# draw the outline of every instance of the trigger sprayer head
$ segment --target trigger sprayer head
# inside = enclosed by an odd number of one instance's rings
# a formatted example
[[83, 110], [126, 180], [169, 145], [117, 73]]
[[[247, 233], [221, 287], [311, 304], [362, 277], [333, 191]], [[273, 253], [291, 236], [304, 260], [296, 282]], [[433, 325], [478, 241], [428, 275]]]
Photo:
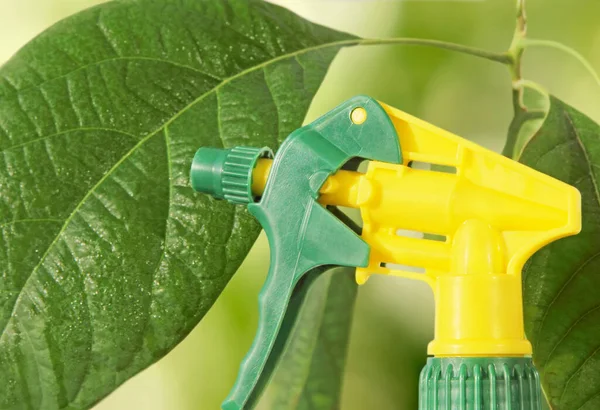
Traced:
[[208, 194], [218, 199], [226, 199], [229, 203], [244, 204], [255, 202], [252, 193], [252, 172], [259, 158], [273, 157], [272, 151], [266, 147], [261, 148], [249, 147], [236, 147], [229, 149], [202, 147], [195, 153], [190, 172], [190, 179], [192, 187], [196, 191]]

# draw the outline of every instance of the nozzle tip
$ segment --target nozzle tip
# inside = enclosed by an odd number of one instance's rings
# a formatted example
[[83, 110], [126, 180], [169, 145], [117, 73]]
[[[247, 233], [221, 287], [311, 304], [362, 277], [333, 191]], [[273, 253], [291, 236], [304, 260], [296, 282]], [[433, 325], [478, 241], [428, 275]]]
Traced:
[[223, 199], [222, 173], [224, 164], [229, 150], [206, 147], [201, 147], [195, 154], [190, 173], [190, 181], [193, 188], [196, 191], [208, 194], [218, 199]]

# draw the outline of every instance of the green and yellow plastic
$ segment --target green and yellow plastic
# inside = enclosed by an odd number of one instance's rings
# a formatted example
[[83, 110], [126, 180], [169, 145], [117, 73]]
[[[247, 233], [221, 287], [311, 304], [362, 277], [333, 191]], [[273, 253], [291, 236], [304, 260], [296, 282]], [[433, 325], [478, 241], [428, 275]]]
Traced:
[[[536, 250], [559, 238], [578, 233], [581, 227], [580, 195], [577, 189], [368, 97], [355, 97], [312, 123], [290, 134], [272, 160], [267, 149], [250, 149], [242, 162], [236, 149], [218, 153], [208, 148], [201, 148], [194, 159], [191, 177], [195, 189], [224, 198], [221, 180], [238, 181], [235, 203], [249, 202], [248, 208], [266, 230], [271, 250], [271, 268], [259, 300], [260, 318], [258, 334], [240, 369], [236, 384], [223, 405], [224, 410], [244, 409], [273, 346], [295, 284], [307, 271], [320, 265], [356, 266], [356, 280], [361, 285], [373, 274], [395, 275], [427, 282], [433, 290], [436, 304], [435, 338], [427, 348], [431, 357], [421, 375], [419, 410], [458, 409], [539, 409], [542, 402], [538, 376], [530, 358], [532, 351], [524, 332], [521, 281], [521, 267]], [[364, 223], [360, 238], [335, 217], [323, 205], [338, 205], [359, 209]], [[345, 162], [354, 157], [370, 160], [366, 172], [339, 170]], [[438, 235], [442, 240], [408, 237], [400, 234], [406, 230]], [[445, 166], [453, 172], [440, 172], [411, 166], [416, 162]], [[421, 268], [423, 273], [405, 270], [405, 266]], [[235, 169], [233, 177], [222, 169]]]

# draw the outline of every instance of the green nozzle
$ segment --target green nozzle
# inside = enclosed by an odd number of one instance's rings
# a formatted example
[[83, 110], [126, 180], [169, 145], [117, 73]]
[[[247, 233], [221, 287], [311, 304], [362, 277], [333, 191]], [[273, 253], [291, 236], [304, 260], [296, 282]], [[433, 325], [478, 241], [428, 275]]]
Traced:
[[196, 191], [209, 194], [220, 199], [224, 198], [222, 188], [221, 177], [223, 166], [229, 150], [213, 148], [203, 147], [197, 150], [192, 163], [190, 174], [190, 179], [192, 187]]
[[252, 180], [252, 172], [259, 158], [273, 156], [272, 151], [266, 147], [261, 148], [247, 147], [236, 147], [229, 149], [224, 149], [201, 147], [196, 153], [193, 160], [190, 173], [190, 181], [194, 190], [208, 194], [218, 199], [223, 199], [236, 204], [245, 204], [255, 201], [251, 190]]

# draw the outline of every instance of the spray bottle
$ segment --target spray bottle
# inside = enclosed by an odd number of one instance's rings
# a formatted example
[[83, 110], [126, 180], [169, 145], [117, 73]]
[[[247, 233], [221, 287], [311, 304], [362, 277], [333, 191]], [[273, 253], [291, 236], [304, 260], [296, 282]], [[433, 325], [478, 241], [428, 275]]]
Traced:
[[[223, 410], [239, 410], [245, 408], [274, 345], [295, 285], [310, 270], [318, 266], [333, 265], [356, 267], [356, 282], [363, 285], [371, 274], [394, 275], [427, 282], [435, 297], [435, 337], [428, 347], [429, 357], [420, 377], [419, 410], [526, 410], [541, 410], [542, 399], [539, 377], [531, 359], [532, 348], [524, 333], [521, 271], [524, 264], [535, 251], [555, 240], [581, 231], [580, 195], [577, 189], [366, 96], [355, 97], [286, 137], [275, 156], [269, 148], [239, 147], [228, 149], [199, 148], [190, 169], [193, 189], [245, 206], [266, 231], [271, 251], [270, 271], [259, 297], [260, 324], [252, 347], [242, 363], [235, 386], [223, 404]], [[363, 223], [360, 236], [327, 210], [327, 204], [359, 209]], [[342, 170], [342, 166], [353, 157], [369, 161], [366, 173]], [[399, 236], [399, 229], [440, 235], [443, 240]], [[450, 173], [412, 167], [413, 162], [443, 165], [455, 171]], [[401, 269], [402, 265], [423, 268], [423, 274]]]

